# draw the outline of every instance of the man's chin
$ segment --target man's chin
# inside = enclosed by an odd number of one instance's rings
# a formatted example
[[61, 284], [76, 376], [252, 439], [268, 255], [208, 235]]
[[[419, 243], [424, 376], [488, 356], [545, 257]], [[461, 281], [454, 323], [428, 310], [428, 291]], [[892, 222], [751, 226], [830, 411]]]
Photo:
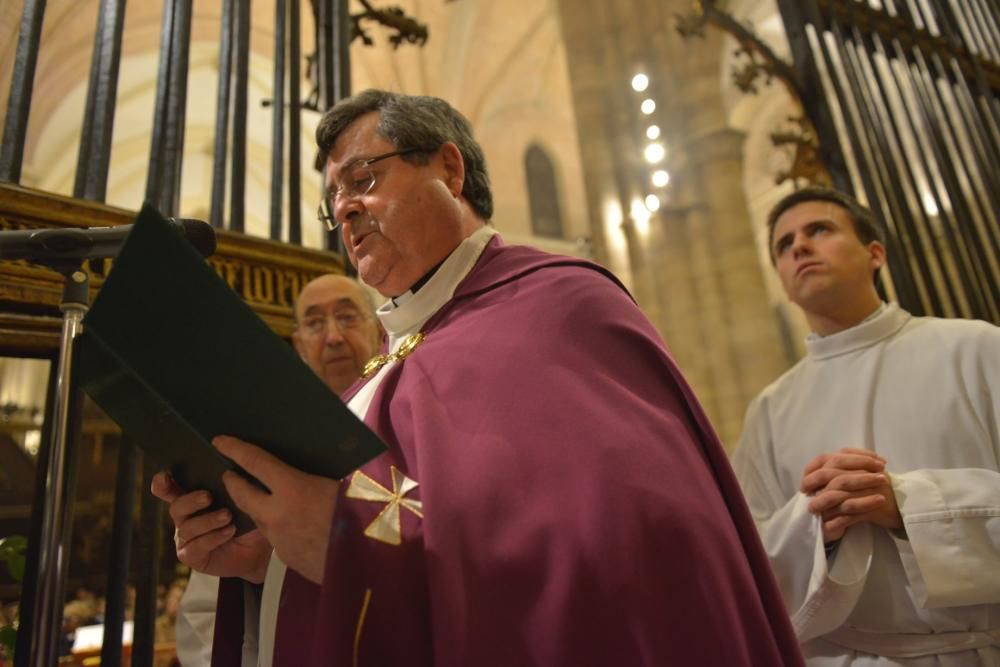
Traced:
[[412, 283], [408, 284], [400, 284], [400, 281], [396, 279], [390, 279], [390, 272], [383, 270], [365, 270], [364, 261], [359, 265], [358, 272], [358, 276], [365, 284], [379, 292], [384, 298], [391, 299], [397, 297], [408, 290]]
[[348, 374], [342, 373], [327, 373], [324, 377], [324, 381], [330, 390], [337, 394], [341, 394], [353, 384], [360, 375], [356, 371]]
[[358, 277], [366, 285], [377, 290], [385, 296], [391, 296], [385, 294], [380, 287], [385, 281], [387, 276], [387, 272], [379, 267], [367, 257], [359, 260], [355, 265], [358, 273]]
[[796, 276], [793, 283], [793, 290], [804, 299], [814, 295], [820, 295], [831, 290], [834, 285], [825, 273], [817, 271], [807, 271]]
[[839, 292], [826, 286], [815, 286], [810, 289], [800, 289], [790, 300], [808, 313], [811, 312], [824, 312], [832, 306], [836, 306], [842, 299]]

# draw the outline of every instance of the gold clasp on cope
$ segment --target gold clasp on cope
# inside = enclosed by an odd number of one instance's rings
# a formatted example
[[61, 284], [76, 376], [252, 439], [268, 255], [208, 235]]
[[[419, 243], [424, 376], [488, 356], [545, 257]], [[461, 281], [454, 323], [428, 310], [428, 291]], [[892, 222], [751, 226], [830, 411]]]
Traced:
[[426, 336], [422, 333], [416, 333], [408, 336], [403, 340], [397, 351], [389, 354], [381, 354], [374, 357], [367, 362], [364, 367], [362, 373], [362, 379], [368, 379], [375, 375], [382, 367], [393, 361], [401, 361], [411, 354], [423, 341]]

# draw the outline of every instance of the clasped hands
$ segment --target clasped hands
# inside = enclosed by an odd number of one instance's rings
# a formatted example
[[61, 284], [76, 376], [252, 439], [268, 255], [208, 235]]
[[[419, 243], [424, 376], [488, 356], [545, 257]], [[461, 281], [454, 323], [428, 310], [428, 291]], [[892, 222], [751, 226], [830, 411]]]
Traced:
[[902, 519], [886, 468], [886, 460], [871, 450], [852, 448], [842, 448], [836, 452], [819, 455], [805, 467], [800, 487], [801, 492], [812, 496], [808, 506], [809, 511], [821, 517], [824, 543], [828, 544], [842, 538], [847, 528], [857, 523], [866, 522], [888, 529], [898, 529], [903, 527]]
[[262, 482], [270, 493], [254, 485], [237, 473], [229, 471], [223, 474], [223, 482], [234, 503], [253, 519], [257, 528], [237, 537], [230, 510], [224, 509], [198, 514], [211, 504], [210, 493], [202, 490], [189, 492], [179, 487], [169, 474], [161, 472], [152, 478], [151, 489], [153, 495], [169, 504], [169, 513], [175, 525], [175, 543], [178, 559], [196, 571], [223, 577], [240, 577], [254, 583], [263, 583], [272, 548], [286, 565], [314, 583], [322, 582], [331, 523], [340, 483], [331, 479], [302, 472], [285, 464], [262, 449], [233, 437], [219, 436], [212, 440], [218, 451]]

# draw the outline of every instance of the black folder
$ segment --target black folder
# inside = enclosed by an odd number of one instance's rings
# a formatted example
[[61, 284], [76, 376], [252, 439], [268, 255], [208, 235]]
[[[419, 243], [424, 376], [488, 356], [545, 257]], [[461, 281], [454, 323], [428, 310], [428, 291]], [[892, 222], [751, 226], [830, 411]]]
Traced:
[[224, 506], [232, 509], [239, 534], [253, 528], [252, 520], [235, 507], [221, 483], [222, 472], [239, 467], [221, 455], [210, 442], [215, 435], [231, 435], [260, 446], [288, 464], [303, 471], [340, 479], [385, 450], [385, 444], [347, 409], [287, 343], [275, 334], [153, 207], [144, 205], [108, 276], [84, 320], [76, 372], [85, 391], [162, 470], [167, 470], [185, 490], [209, 489], [215, 502], [212, 509]]

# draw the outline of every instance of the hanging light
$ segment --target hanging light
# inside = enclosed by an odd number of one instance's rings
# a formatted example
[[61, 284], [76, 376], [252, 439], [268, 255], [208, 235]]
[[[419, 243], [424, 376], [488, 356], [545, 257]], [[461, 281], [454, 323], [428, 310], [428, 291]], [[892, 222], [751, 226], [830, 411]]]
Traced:
[[662, 161], [665, 156], [665, 147], [660, 143], [654, 143], [656, 142], [648, 144], [644, 151], [644, 156], [647, 162], [651, 164], [654, 164]]
[[630, 211], [630, 216], [634, 224], [636, 232], [642, 235], [646, 235], [649, 230], [649, 222], [651, 213], [647, 206], [645, 206], [644, 202], [637, 197], [632, 200]]
[[670, 176], [666, 170], [657, 170], [652, 173], [651, 178], [653, 185], [659, 188], [664, 187], [669, 184]]
[[661, 203], [659, 197], [653, 194], [649, 194], [645, 199], [645, 207], [651, 212], [657, 211], [660, 207]]
[[649, 84], [649, 80], [647, 76], [642, 73], [638, 73], [632, 78], [631, 83], [633, 90], [640, 92], [646, 90]]
[[652, 114], [656, 108], [656, 104], [654, 100], [650, 98], [646, 98], [641, 104], [640, 108], [643, 114], [648, 115]]
[[660, 136], [660, 128], [654, 124], [647, 127], [646, 132], [646, 137], [651, 140], [657, 140]]

